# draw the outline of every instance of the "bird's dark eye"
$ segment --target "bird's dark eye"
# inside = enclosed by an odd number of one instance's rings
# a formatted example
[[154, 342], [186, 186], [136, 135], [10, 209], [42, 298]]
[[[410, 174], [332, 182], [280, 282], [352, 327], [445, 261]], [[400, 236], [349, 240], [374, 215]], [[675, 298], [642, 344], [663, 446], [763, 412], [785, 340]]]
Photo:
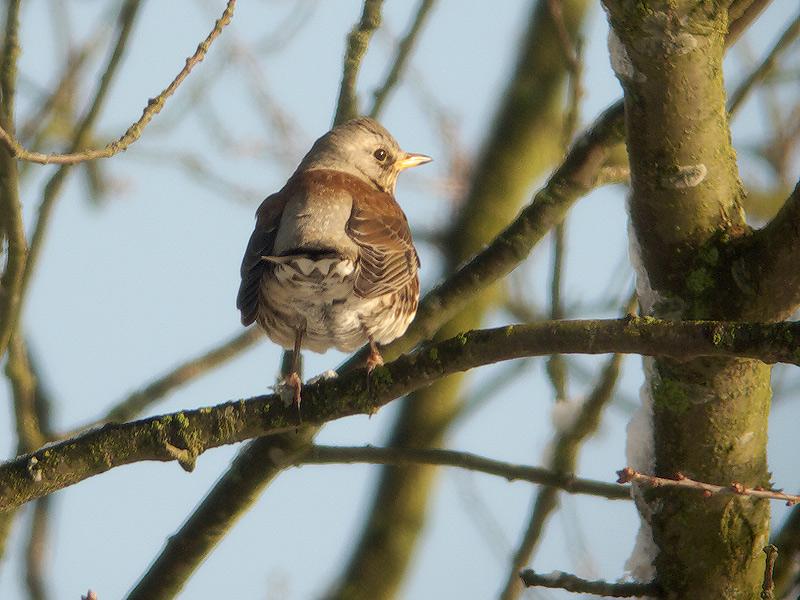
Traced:
[[387, 154], [386, 150], [382, 148], [378, 148], [373, 154], [376, 159], [381, 162], [382, 162], [387, 158]]

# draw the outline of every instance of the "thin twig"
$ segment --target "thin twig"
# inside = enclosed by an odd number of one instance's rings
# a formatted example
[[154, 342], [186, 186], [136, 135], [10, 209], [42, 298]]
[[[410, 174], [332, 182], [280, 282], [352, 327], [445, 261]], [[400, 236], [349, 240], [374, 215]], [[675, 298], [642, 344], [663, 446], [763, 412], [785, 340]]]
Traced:
[[738, 482], [734, 482], [726, 486], [718, 485], [694, 480], [678, 473], [674, 479], [644, 474], [629, 467], [625, 468], [617, 472], [619, 484], [633, 482], [642, 484], [652, 487], [670, 487], [694, 490], [701, 492], [703, 496], [709, 498], [715, 495], [727, 495], [746, 496], [758, 499], [767, 499], [784, 501], [788, 507], [800, 503], [800, 495], [787, 494], [779, 490], [770, 490], [759, 487], [749, 488]]
[[299, 465], [310, 464], [327, 464], [360, 463], [393, 465], [426, 464], [455, 467], [502, 477], [510, 481], [520, 480], [560, 489], [571, 493], [598, 496], [613, 500], [630, 500], [630, 491], [628, 487], [594, 480], [577, 478], [568, 473], [561, 473], [545, 468], [520, 465], [494, 460], [470, 453], [443, 449], [428, 449], [362, 446], [358, 447], [345, 447], [314, 445], [307, 453], [297, 457], [293, 464]]
[[436, 0], [421, 0], [420, 4], [410, 28], [398, 45], [396, 53], [390, 70], [383, 83], [374, 93], [374, 101], [369, 113], [370, 117], [378, 119], [391, 92], [397, 83], [406, 65], [429, 13]]
[[541, 587], [553, 589], [561, 589], [570, 592], [592, 594], [609, 597], [623, 597], [658, 596], [660, 591], [656, 583], [615, 583], [597, 580], [593, 581], [583, 579], [568, 573], [557, 571], [547, 574], [539, 574], [529, 568], [518, 575], [526, 587]]
[[361, 18], [348, 35], [341, 84], [334, 120], [334, 126], [356, 117], [359, 113], [356, 91], [356, 83], [361, 64], [373, 33], [380, 25], [383, 0], [365, 0]]
[[[132, 124], [120, 138], [107, 144], [104, 148], [78, 151], [73, 150], [64, 154], [47, 154], [26, 150], [14, 136], [4, 129], [0, 128], [0, 140], [16, 159], [45, 164], [72, 164], [102, 158], [107, 158], [125, 150], [140, 138], [144, 129], [156, 114], [161, 111], [166, 101], [177, 89], [196, 65], [204, 59], [212, 43], [232, 19], [236, 0], [228, 0], [226, 8], [207, 37], [201, 42], [193, 55], [187, 59], [185, 65], [168, 86], [154, 98], [150, 99], [139, 120]], [[136, 10], [140, 2], [135, 0], [129, 10]]]
[[754, 87], [768, 76], [776, 64], [781, 54], [790, 47], [800, 34], [800, 14], [798, 14], [781, 35], [775, 44], [762, 61], [735, 90], [730, 97], [727, 108], [729, 113], [737, 111]]

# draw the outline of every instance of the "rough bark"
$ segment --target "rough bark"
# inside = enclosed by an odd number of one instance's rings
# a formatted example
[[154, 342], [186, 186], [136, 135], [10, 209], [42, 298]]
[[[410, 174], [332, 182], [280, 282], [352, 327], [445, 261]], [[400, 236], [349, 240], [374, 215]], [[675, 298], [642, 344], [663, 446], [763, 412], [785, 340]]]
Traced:
[[[613, 66], [624, 88], [628, 150], [631, 161], [630, 219], [642, 270], [639, 274], [640, 300], [653, 315], [689, 318], [731, 318], [746, 314], [748, 289], [738, 274], [733, 243], [749, 235], [741, 207], [742, 192], [729, 130], [722, 74], [722, 60], [728, 23], [727, 3], [690, 0], [643, 3], [606, 0], [613, 32], [610, 44]], [[770, 402], [769, 367], [756, 361], [740, 359], [703, 359], [688, 361], [658, 359], [648, 380], [653, 401], [654, 464], [657, 475], [673, 476], [678, 473], [710, 482], [741, 482], [748, 486], [769, 485], [766, 456], [767, 418]], [[651, 490], [646, 495], [657, 554], [655, 561], [656, 577], [668, 598], [757, 598], [763, 572], [763, 548], [769, 536], [769, 503], [744, 501], [734, 497], [702, 502], [668, 490]]]

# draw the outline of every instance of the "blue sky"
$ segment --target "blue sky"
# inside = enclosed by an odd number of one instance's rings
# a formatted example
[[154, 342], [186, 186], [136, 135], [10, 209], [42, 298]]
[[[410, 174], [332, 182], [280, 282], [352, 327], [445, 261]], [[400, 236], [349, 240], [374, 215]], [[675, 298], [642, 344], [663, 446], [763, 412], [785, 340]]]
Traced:
[[[24, 324], [55, 400], [55, 427], [69, 429], [98, 416], [111, 404], [174, 365], [241, 329], [235, 307], [239, 263], [258, 201], [281, 186], [311, 141], [330, 127], [340, 75], [345, 36], [360, 14], [360, 1], [240, 1], [232, 26], [133, 148], [103, 164], [116, 189], [100, 208], [90, 203], [84, 178], [74, 171], [55, 210], [52, 226], [25, 311]], [[415, 229], [448, 222], [452, 205], [440, 188], [449, 149], [439, 138], [423, 96], [429, 93], [457, 124], [463, 149], [474, 158], [512, 64], [517, 42], [526, 24], [530, 3], [439, 0], [419, 44], [406, 82], [392, 97], [382, 120], [406, 149], [432, 155], [437, 161], [401, 178], [397, 195]], [[181, 598], [303, 599], [319, 596], [341, 569], [367, 507], [378, 468], [359, 466], [306, 467], [283, 473], [190, 580]], [[104, 600], [122, 597], [240, 448], [230, 447], [204, 453], [191, 476], [174, 464], [142, 463], [117, 469], [56, 494], [49, 580], [55, 598], [77, 598], [90, 587]], [[439, 478], [428, 525], [403, 592], [403, 598], [492, 598], [501, 587], [510, 557], [524, 526], [534, 486], [446, 469]], [[146, 101], [170, 81], [222, 10], [222, 0], [153, 2], [146, 2], [97, 131], [102, 136], [115, 137], [138, 117]], [[559, 569], [610, 579], [620, 576], [639, 524], [634, 509], [626, 503], [563, 496], [563, 510], [552, 518], [533, 565], [540, 571]], [[590, 306], [607, 294], [610, 285], [627, 286], [624, 190], [606, 187], [582, 200], [569, 218], [565, 298], [578, 304], [575, 317], [612, 316]], [[534, 362], [529, 372], [452, 430], [447, 445], [503, 460], [538, 465], [551, 435], [551, 394], [541, 362]], [[218, 403], [263, 392], [275, 381], [280, 350], [266, 340], [230, 364], [186, 386], [149, 410], [151, 414]], [[58, 35], [67, 29], [64, 22], [53, 23], [51, 0], [29, 0], [22, 11], [21, 115], [29, 113], [36, 85], [51, 86], [63, 60]], [[608, 66], [605, 16], [597, 4], [591, 11], [586, 36], [584, 123], [622, 93]], [[624, 464], [624, 429], [630, 414], [620, 404], [606, 413], [600, 432], [583, 446], [579, 474], [609, 481]], [[375, 35], [358, 86], [363, 99], [380, 83], [392, 53], [391, 39], [404, 31], [416, 3], [386, 0], [384, 31]], [[800, 479], [788, 450], [799, 407], [783, 400], [773, 411], [770, 459], [777, 483], [788, 490], [797, 489]], [[356, 417], [329, 424], [320, 434], [320, 442], [347, 445], [382, 442], [396, 407], [390, 406], [372, 418]], [[230, 54], [255, 52], [264, 88], [297, 129], [297, 144], [278, 148], [287, 155], [276, 161], [268, 148], [281, 140], [254, 97], [254, 72]], [[81, 40], [115, 15], [109, 2], [66, 2], [73, 36]], [[776, 0], [746, 39], [752, 54], [758, 57], [777, 35], [794, 0]], [[19, 544], [28, 521], [18, 522], [9, 552], [0, 565], [0, 598], [23, 598]], [[542, 303], [546, 297], [549, 243], [543, 243], [515, 274]], [[189, 155], [243, 188], [237, 195], [195, 180], [165, 156]], [[758, 101], [750, 103], [736, 123], [734, 141], [739, 145], [762, 134], [764, 126]], [[209, 113], [186, 108], [193, 89], [201, 92], [227, 134], [242, 144], [232, 149], [208, 133]], [[50, 167], [34, 167], [21, 195], [28, 225], [31, 221]], [[641, 379], [639, 359], [626, 358], [622, 394], [635, 399]], [[0, 430], [10, 453], [14, 436], [7, 388], [0, 391]], [[436, 252], [421, 243], [424, 287], [429, 287], [440, 277]], [[341, 354], [307, 355], [308, 375], [336, 366]], [[287, 30], [289, 41], [271, 52], [262, 41], [275, 39]], [[473, 374], [472, 388], [498, 371], [496, 366]], [[301, 27], [291, 27], [298, 5], [308, 12]], [[729, 81], [741, 79], [740, 61], [731, 60]], [[586, 358], [579, 362], [596, 372], [603, 359]], [[542, 592], [530, 597], [555, 599], [569, 596]], [[573, 396], [585, 391], [573, 383]], [[214, 85], [197, 85], [212, 76]]]

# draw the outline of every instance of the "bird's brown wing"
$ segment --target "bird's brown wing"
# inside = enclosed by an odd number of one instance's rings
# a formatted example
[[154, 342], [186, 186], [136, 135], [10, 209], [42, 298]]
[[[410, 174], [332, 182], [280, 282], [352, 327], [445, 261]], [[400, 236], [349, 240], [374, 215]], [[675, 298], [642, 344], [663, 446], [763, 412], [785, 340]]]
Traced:
[[240, 311], [242, 324], [247, 326], [254, 322], [258, 312], [260, 282], [266, 270], [272, 268], [271, 264], [260, 257], [272, 254], [280, 219], [290, 195], [285, 187], [280, 191], [267, 197], [256, 211], [256, 225], [247, 245], [240, 269], [241, 281], [237, 297], [237, 307]]
[[359, 296], [365, 298], [372, 298], [401, 290], [416, 281], [419, 262], [406, 217], [392, 196], [383, 192], [372, 191], [353, 195], [353, 209], [346, 227], [347, 233], [359, 247], [358, 262], [359, 267], [353, 291]]

